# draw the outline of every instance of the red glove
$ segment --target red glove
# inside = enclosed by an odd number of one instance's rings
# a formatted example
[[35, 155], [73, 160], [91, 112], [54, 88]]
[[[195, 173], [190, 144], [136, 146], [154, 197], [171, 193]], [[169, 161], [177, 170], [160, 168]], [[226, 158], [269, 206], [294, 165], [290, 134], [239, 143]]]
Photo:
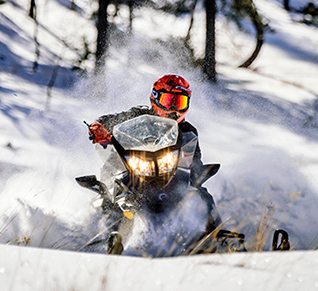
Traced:
[[111, 139], [111, 134], [106, 130], [102, 124], [98, 122], [93, 122], [95, 123], [90, 124], [89, 129], [89, 135], [90, 135], [89, 139], [93, 141], [93, 143], [102, 143], [106, 142], [108, 143]]

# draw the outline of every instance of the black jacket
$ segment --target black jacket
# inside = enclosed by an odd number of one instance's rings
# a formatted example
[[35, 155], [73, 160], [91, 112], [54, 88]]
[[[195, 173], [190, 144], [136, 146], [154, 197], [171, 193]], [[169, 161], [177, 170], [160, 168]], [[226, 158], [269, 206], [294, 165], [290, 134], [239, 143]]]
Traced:
[[[127, 111], [121, 112], [116, 114], [112, 114], [104, 115], [98, 118], [96, 122], [100, 122], [112, 135], [114, 126], [125, 121], [145, 114], [152, 115], [157, 115], [152, 108], [145, 106], [140, 106], [138, 107], [134, 107]], [[191, 169], [191, 177], [190, 181], [192, 186], [199, 186], [195, 184], [197, 180], [201, 175], [203, 171], [203, 164], [201, 160], [201, 151], [198, 143], [195, 151], [192, 168]], [[183, 132], [193, 132], [197, 136], [199, 135], [196, 128], [188, 122], [183, 119], [179, 124], [179, 129]]]

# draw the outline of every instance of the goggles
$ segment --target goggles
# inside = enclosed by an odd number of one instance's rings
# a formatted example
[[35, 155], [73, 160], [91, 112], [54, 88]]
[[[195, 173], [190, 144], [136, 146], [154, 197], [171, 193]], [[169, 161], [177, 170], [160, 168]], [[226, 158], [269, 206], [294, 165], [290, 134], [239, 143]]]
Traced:
[[161, 93], [157, 99], [157, 102], [163, 107], [167, 109], [168, 109], [175, 105], [178, 110], [178, 111], [182, 111], [188, 109], [190, 97], [186, 95], [182, 94], [174, 93]]

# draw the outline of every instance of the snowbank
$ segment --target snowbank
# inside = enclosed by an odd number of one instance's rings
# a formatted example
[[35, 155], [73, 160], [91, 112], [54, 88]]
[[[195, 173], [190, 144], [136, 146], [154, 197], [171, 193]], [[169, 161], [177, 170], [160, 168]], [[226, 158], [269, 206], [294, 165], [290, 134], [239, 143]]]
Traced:
[[213, 289], [228, 290], [235, 288], [241, 290], [315, 290], [318, 286], [318, 251], [271, 253], [241, 253], [205, 255], [186, 257], [154, 259], [126, 257], [91, 254], [0, 245], [0, 252], [1, 261], [0, 268], [0, 280], [2, 290], [131, 290], [209, 290]]

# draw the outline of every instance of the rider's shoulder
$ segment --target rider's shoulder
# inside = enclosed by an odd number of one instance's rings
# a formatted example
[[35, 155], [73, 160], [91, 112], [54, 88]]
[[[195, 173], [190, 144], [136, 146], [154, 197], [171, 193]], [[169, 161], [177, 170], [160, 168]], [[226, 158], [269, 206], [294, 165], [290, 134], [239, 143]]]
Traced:
[[153, 111], [152, 108], [145, 105], [138, 105], [140, 106], [136, 106], [129, 109], [128, 111], [136, 114], [136, 116], [146, 114], [152, 114]]

